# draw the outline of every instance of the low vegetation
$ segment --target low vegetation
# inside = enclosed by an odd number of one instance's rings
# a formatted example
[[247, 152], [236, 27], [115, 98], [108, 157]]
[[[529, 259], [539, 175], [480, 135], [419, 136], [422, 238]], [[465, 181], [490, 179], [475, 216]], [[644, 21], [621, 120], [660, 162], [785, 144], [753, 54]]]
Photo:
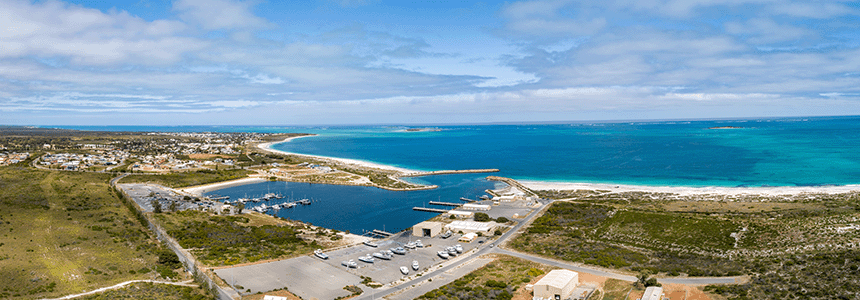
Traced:
[[148, 231], [109, 186], [110, 174], [35, 170], [24, 163], [0, 168], [0, 279], [0, 298], [35, 298], [54, 297], [91, 290], [133, 279], [151, 279], [155, 277], [175, 277], [171, 267], [159, 263], [159, 254], [163, 249], [149, 236]]
[[185, 172], [161, 174], [133, 175], [128, 176], [122, 179], [120, 183], [152, 183], [174, 188], [193, 186], [244, 178], [254, 172], [242, 169], [210, 170], [204, 169], [190, 172]]
[[216, 299], [206, 293], [203, 289], [192, 287], [163, 284], [144, 282], [136, 282], [128, 285], [122, 288], [110, 290], [100, 293], [77, 298], [77, 299], [88, 300], [137, 299], [164, 299], [169, 300], [173, 299], [194, 300]]
[[857, 250], [851, 250], [860, 240], [856, 221], [860, 216], [860, 198], [856, 192], [838, 195], [754, 196], [715, 195], [710, 198], [702, 195], [680, 196], [671, 194], [638, 192], [616, 193], [578, 191], [539, 191], [540, 195], [568, 199], [563, 202], [556, 202], [521, 235], [509, 244], [515, 249], [566, 260], [631, 271], [656, 273], [662, 276], [729, 276], [747, 274], [753, 279], [745, 285], [711, 286], [708, 291], [739, 299], [831, 299], [860, 292], [860, 279], [855, 275], [860, 269]]
[[419, 299], [490, 299], [509, 300], [519, 293], [529, 293], [522, 289], [528, 282], [534, 282], [535, 278], [551, 270], [549, 266], [544, 265], [517, 258], [500, 254], [496, 260], [458, 279], [451, 283], [431, 291], [418, 298]]
[[203, 212], [190, 210], [178, 212], [155, 214], [155, 217], [170, 235], [178, 241], [183, 248], [189, 249], [202, 263], [212, 266], [231, 265], [262, 260], [290, 257], [309, 253], [320, 246], [315, 240], [307, 241], [301, 237], [301, 228], [283, 223], [275, 224], [251, 224], [249, 218], [244, 216], [218, 216]]

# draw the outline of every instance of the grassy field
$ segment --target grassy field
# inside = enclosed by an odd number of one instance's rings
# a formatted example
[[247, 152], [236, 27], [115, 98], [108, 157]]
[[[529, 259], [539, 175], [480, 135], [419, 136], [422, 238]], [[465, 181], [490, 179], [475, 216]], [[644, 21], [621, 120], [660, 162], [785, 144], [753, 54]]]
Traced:
[[34, 170], [20, 164], [0, 168], [0, 265], [0, 298], [24, 298], [53, 297], [86, 291], [134, 279], [151, 279], [158, 273], [151, 271], [157, 268], [160, 249], [149, 236], [146, 230], [111, 189], [108, 184], [111, 175], [90, 173]]
[[718, 276], [748, 274], [752, 279], [750, 283], [738, 286], [711, 287], [709, 291], [725, 295], [731, 299], [831, 299], [860, 292], [858, 250], [851, 249], [860, 241], [860, 196], [856, 193], [835, 195], [807, 194], [792, 196], [697, 195], [687, 196], [638, 192], [612, 193], [581, 191], [540, 191], [541, 195], [569, 199], [564, 202], [556, 202], [523, 233], [510, 243], [511, 248], [566, 260], [632, 271], [648, 270], [666, 276], [688, 275], [693, 276]]
[[143, 282], [130, 284], [122, 288], [103, 292], [98, 294], [85, 296], [77, 299], [86, 300], [101, 300], [124, 299], [155, 299], [177, 300], [181, 299], [188, 300], [198, 300], [215, 299], [200, 288]]
[[269, 218], [277, 223], [266, 222], [255, 216], [216, 216], [208, 213], [196, 211], [184, 211], [180, 212], [155, 214], [155, 218], [161, 223], [165, 230], [179, 242], [181, 246], [187, 249], [195, 249], [191, 251], [202, 263], [213, 266], [231, 265], [269, 259], [282, 258], [306, 254], [321, 246], [314, 241], [307, 241], [301, 237], [304, 227], [292, 226], [273, 218]]
[[500, 254], [497, 259], [483, 267], [478, 269], [451, 283], [422, 295], [419, 299], [490, 299], [509, 300], [519, 294], [529, 294], [522, 288], [528, 283], [534, 283], [535, 278], [546, 273], [553, 268], [537, 263]]
[[122, 179], [120, 183], [151, 183], [158, 184], [172, 188], [176, 188], [199, 185], [237, 179], [246, 177], [254, 172], [242, 169], [228, 169], [226, 170], [203, 170], [188, 172], [175, 173], [152, 175], [131, 175]]

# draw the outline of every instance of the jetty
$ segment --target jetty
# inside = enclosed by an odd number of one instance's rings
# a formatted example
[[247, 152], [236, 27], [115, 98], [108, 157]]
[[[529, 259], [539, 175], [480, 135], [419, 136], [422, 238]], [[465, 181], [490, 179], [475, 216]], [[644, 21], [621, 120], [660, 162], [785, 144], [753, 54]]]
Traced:
[[375, 229], [370, 232], [372, 233], [381, 236], [388, 237], [393, 235], [393, 233], [391, 233], [384, 231], [376, 229]]
[[[492, 181], [500, 181], [527, 193], [537, 197], [538, 195], [530, 189], [521, 184], [517, 181], [513, 179], [504, 177], [494, 176], [489, 176], [485, 179]], [[495, 195], [493, 196], [497, 196], [499, 195]]]
[[460, 203], [442, 202], [438, 201], [429, 201], [429, 204], [432, 205], [452, 206], [457, 207], [461, 206], [464, 204]]
[[430, 212], [439, 213], [446, 213], [450, 210], [439, 209], [433, 208], [417, 207], [413, 207], [413, 210], [418, 211]]
[[478, 173], [492, 173], [499, 172], [499, 169], [470, 169], [466, 170], [445, 170], [422, 172], [417, 172], [407, 173], [399, 175], [399, 177], [415, 177], [432, 175], [455, 174]]

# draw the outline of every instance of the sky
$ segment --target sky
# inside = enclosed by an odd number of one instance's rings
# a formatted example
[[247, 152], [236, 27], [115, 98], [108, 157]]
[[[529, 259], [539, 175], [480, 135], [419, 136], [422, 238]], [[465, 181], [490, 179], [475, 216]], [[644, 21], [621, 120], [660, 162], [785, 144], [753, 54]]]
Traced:
[[0, 0], [0, 125], [270, 125], [425, 124], [613, 120], [731, 118], [845, 115], [860, 115], [860, 1], [731, 0], [505, 1], [415, 1], [347, 0], [246, 1], [224, 0], [39, 1]]

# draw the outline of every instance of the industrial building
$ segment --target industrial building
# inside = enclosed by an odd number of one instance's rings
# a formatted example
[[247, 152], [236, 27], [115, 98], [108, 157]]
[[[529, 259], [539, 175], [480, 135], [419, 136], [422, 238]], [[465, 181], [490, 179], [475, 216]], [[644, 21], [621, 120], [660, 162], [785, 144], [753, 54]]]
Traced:
[[560, 300], [569, 298], [578, 284], [578, 273], [570, 270], [552, 270], [533, 286], [534, 300]]
[[484, 211], [488, 211], [492, 208], [491, 207], [490, 205], [481, 204], [467, 203], [468, 204], [464, 204], [461, 208], [465, 210]]
[[443, 227], [443, 223], [426, 221], [420, 223], [413, 226], [413, 236], [420, 237], [434, 237], [438, 235], [442, 232]]
[[449, 230], [453, 232], [461, 232], [468, 233], [472, 232], [476, 233], [489, 234], [495, 227], [495, 223], [487, 222], [463, 221], [454, 221], [449, 224], [444, 226]]

